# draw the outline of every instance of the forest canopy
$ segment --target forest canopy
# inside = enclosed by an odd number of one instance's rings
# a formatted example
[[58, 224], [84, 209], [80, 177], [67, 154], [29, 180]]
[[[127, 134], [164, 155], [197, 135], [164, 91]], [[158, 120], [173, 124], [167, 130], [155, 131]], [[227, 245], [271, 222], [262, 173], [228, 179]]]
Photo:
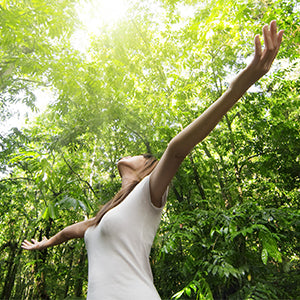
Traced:
[[[99, 15], [99, 28], [89, 32], [79, 14], [88, 6], [96, 8], [99, 2], [90, 0], [1, 0], [0, 5], [0, 108], [2, 127], [7, 130], [0, 133], [0, 299], [85, 299], [87, 290], [87, 258], [83, 240], [76, 240], [39, 252], [26, 252], [19, 247], [24, 239], [50, 237], [66, 226], [93, 216], [120, 188], [120, 180], [115, 163], [123, 156], [150, 153], [159, 158], [172, 138], [199, 115], [225, 91], [234, 75], [242, 69], [252, 57], [254, 35], [260, 33], [262, 26], [276, 19], [279, 28], [285, 31], [283, 42], [276, 60], [269, 74], [261, 79], [223, 119], [211, 134], [188, 155], [172, 182], [168, 199], [150, 257], [155, 284], [162, 299], [297, 299], [300, 294], [300, 121], [300, 8], [297, 0], [216, 0], [212, 1], [178, 0], [146, 0], [126, 2], [127, 11], [112, 23], [104, 22]], [[5, 124], [12, 116], [11, 108], [23, 104], [33, 111], [38, 110], [37, 94], [41, 89], [52, 96], [47, 109], [22, 127], [5, 128]], [[78, 36], [85, 36], [85, 41], [78, 40]]]

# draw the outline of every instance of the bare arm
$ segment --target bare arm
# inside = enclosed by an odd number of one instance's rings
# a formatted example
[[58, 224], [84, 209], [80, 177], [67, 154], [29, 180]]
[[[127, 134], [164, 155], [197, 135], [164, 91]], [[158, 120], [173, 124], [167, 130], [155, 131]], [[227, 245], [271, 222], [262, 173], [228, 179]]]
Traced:
[[263, 34], [265, 47], [262, 52], [259, 36], [255, 36], [255, 54], [253, 60], [244, 70], [239, 73], [226, 92], [201, 115], [176, 136], [172, 139], [158, 164], [152, 173], [150, 179], [150, 184], [151, 198], [154, 205], [161, 206], [161, 198], [165, 190], [170, 183], [181, 163], [191, 150], [207, 136], [215, 127], [222, 118], [242, 96], [248, 89], [253, 84], [268, 72], [278, 52], [284, 31], [277, 32], [276, 22], [272, 21], [269, 28], [267, 25], [263, 27]]
[[42, 241], [39, 242], [32, 238], [30, 243], [27, 239], [23, 241], [21, 246], [23, 249], [30, 250], [42, 250], [49, 247], [54, 246], [75, 238], [83, 238], [86, 230], [89, 226], [91, 223], [93, 219], [88, 219], [90, 220], [83, 221], [66, 227], [55, 235], [49, 239], [48, 239], [44, 237]]

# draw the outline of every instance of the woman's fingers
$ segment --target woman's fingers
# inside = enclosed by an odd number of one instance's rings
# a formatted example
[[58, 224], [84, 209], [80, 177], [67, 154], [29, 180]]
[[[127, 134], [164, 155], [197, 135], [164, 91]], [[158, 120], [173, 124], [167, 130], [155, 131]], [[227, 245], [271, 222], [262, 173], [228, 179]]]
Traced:
[[275, 20], [270, 23], [270, 31], [272, 40], [275, 47], [275, 48], [279, 49], [282, 39], [284, 31], [282, 30], [280, 30], [277, 34], [277, 27], [276, 22]]
[[280, 44], [281, 46], [282, 39], [284, 32], [284, 30], [280, 30], [278, 34], [277, 35], [277, 48], [279, 51]]
[[260, 58], [262, 54], [262, 49], [261, 45], [260, 36], [258, 35], [256, 35], [254, 40], [255, 48], [255, 57]]
[[264, 38], [265, 50], [269, 50], [271, 51], [275, 50], [275, 51], [279, 49], [284, 31], [282, 30], [280, 30], [277, 34], [277, 28], [276, 21], [274, 20], [270, 23], [270, 27], [269, 29], [268, 25], [263, 26], [263, 34]]
[[24, 240], [21, 245], [21, 246], [23, 249], [27, 249], [31, 247], [32, 245], [28, 240]]
[[27, 250], [31, 250], [35, 248], [38, 242], [34, 239], [31, 239], [32, 242], [29, 241], [25, 239], [22, 243], [21, 246], [22, 248]]
[[273, 42], [272, 40], [271, 33], [268, 27], [268, 25], [264, 25], [266, 26], [263, 26], [263, 33], [265, 48], [267, 50], [273, 50], [274, 48]]
[[273, 44], [274, 47], [276, 48], [278, 44], [277, 37], [277, 27], [276, 22], [274, 19], [270, 24], [270, 33]]

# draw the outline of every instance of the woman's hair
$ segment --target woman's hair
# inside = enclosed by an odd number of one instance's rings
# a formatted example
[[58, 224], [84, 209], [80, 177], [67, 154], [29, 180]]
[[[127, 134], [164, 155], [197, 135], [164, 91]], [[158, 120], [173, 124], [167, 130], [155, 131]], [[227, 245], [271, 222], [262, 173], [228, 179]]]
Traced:
[[115, 196], [103, 206], [102, 207], [98, 212], [90, 226], [95, 226], [99, 224], [102, 218], [107, 212], [121, 203], [141, 180], [152, 172], [158, 162], [156, 158], [153, 155], [149, 154], [143, 154], [143, 156], [146, 160], [143, 168], [139, 171], [138, 176], [139, 180], [135, 180], [125, 187], [121, 188]]

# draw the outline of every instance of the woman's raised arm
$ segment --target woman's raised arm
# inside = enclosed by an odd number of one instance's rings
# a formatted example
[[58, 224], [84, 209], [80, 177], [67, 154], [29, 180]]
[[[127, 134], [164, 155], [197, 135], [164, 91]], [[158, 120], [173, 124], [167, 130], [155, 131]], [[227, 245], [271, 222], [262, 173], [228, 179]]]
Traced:
[[94, 218], [88, 220], [73, 224], [73, 225], [68, 226], [49, 239], [48, 240], [45, 236], [42, 241], [39, 242], [34, 239], [31, 239], [31, 242], [27, 240], [23, 241], [21, 246], [23, 249], [30, 250], [42, 250], [49, 247], [54, 246], [75, 238], [83, 238], [86, 230], [90, 225]]
[[283, 31], [277, 32], [276, 21], [271, 21], [270, 26], [266, 25], [263, 28], [264, 45], [264, 50], [262, 51], [260, 39], [258, 35], [254, 38], [255, 52], [253, 60], [245, 69], [240, 72], [230, 85], [227, 91], [202, 114], [181, 132], [171, 140], [167, 148], [158, 164], [150, 176], [150, 182], [151, 200], [156, 207], [161, 207], [161, 198], [183, 160], [195, 146], [203, 140], [215, 127], [222, 118], [242, 96], [248, 89], [252, 85], [264, 75], [268, 72], [278, 52], [282, 39]]

